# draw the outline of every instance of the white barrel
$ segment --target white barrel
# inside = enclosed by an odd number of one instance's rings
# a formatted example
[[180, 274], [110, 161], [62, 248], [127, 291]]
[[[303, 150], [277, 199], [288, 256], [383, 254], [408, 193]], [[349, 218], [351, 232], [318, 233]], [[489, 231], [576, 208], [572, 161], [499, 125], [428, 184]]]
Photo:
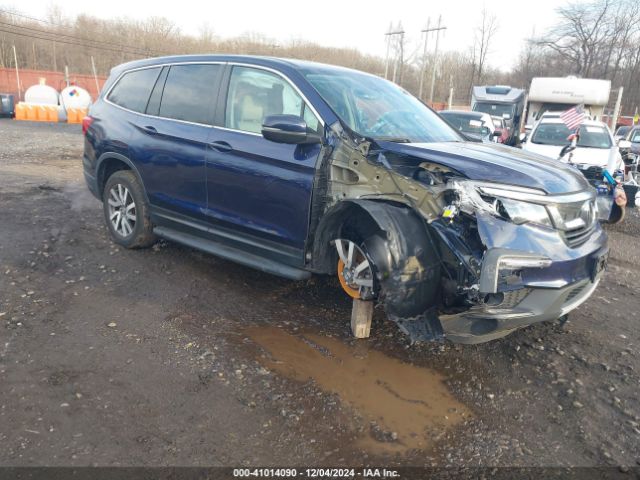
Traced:
[[26, 103], [41, 105], [58, 105], [59, 101], [58, 102], [59, 97], [58, 93], [53, 87], [43, 84], [38, 84], [30, 87], [26, 90], [24, 99]]
[[92, 100], [88, 91], [80, 87], [71, 85], [63, 89], [60, 95], [62, 106], [67, 110], [70, 108], [80, 108], [84, 109], [88, 108]]

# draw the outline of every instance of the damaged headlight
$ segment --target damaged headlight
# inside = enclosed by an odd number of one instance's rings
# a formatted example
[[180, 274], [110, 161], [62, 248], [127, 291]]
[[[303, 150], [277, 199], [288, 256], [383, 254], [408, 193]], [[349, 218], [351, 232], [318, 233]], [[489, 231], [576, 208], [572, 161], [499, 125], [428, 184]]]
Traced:
[[460, 210], [470, 213], [482, 211], [505, 218], [516, 224], [532, 223], [550, 227], [554, 226], [548, 210], [544, 205], [535, 203], [536, 199], [545, 197], [545, 193], [535, 189], [520, 187], [509, 187], [501, 185], [487, 183], [467, 182], [456, 181], [450, 183], [458, 197]]
[[545, 206], [521, 201], [506, 199], [498, 199], [500, 205], [505, 212], [499, 212], [505, 214], [511, 221], [517, 224], [532, 223], [538, 224], [551, 227], [553, 226], [548, 212]]

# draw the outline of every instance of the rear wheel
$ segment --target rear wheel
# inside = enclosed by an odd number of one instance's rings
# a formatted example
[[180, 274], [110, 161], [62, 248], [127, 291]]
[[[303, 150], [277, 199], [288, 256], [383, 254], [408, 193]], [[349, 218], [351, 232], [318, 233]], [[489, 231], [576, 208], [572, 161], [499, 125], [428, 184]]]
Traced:
[[129, 170], [120, 170], [111, 175], [107, 181], [103, 193], [103, 209], [106, 222], [112, 238], [115, 242], [127, 248], [142, 248], [150, 246], [157, 240], [153, 233], [148, 204], [142, 188], [134, 173]]

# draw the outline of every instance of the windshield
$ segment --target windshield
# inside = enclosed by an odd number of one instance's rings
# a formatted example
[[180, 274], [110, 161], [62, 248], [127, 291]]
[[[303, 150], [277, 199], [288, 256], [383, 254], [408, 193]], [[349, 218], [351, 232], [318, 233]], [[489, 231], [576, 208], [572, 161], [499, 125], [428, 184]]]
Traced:
[[342, 121], [353, 131], [363, 136], [380, 140], [419, 142], [442, 142], [462, 140], [438, 115], [397, 85], [377, 77], [348, 70], [324, 70], [305, 72], [305, 77], [318, 92]]
[[468, 115], [463, 113], [457, 114], [459, 113], [440, 112], [440, 115], [452, 126], [459, 131], [465, 134], [470, 134], [478, 136], [483, 136], [489, 133], [488, 127], [485, 126], [481, 118], [480, 118], [475, 115]]
[[514, 105], [507, 104], [489, 103], [476, 103], [474, 107], [474, 111], [488, 113], [493, 116], [503, 116], [503, 114], [508, 114], [511, 118], [513, 115]]
[[[571, 142], [567, 139], [572, 132], [562, 123], [540, 123], [536, 129], [532, 138], [532, 143], [548, 145], [561, 146], [567, 145]], [[610, 136], [606, 128], [599, 126], [590, 126], [582, 125], [579, 132], [580, 136], [576, 146], [580, 147], [609, 149], [612, 145]]]
[[631, 127], [627, 126], [622, 126], [618, 128], [615, 134], [616, 135], [622, 136], [626, 135], [629, 131]]

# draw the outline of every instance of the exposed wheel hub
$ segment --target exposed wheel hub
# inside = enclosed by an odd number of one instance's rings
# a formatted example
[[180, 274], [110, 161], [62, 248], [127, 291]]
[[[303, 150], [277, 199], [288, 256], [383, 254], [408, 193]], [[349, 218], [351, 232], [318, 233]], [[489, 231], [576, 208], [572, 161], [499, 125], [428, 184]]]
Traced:
[[339, 258], [337, 272], [342, 287], [349, 296], [358, 299], [369, 299], [373, 297], [373, 273], [371, 265], [361, 248], [351, 241], [343, 239], [337, 239], [335, 243]]

